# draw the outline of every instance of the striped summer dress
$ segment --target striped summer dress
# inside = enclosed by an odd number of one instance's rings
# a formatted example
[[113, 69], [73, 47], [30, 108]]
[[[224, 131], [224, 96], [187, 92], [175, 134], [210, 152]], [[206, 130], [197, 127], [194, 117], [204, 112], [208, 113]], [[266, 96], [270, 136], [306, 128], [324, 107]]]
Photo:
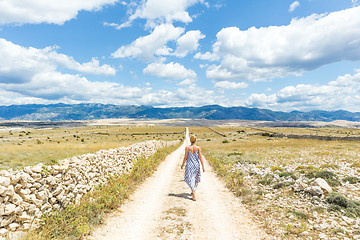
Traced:
[[189, 149], [189, 151], [186, 162], [185, 171], [184, 181], [186, 182], [193, 192], [194, 190], [195, 192], [195, 180], [198, 184], [200, 181], [201, 173], [200, 169], [200, 165], [198, 149], [197, 150], [195, 153], [192, 153]]

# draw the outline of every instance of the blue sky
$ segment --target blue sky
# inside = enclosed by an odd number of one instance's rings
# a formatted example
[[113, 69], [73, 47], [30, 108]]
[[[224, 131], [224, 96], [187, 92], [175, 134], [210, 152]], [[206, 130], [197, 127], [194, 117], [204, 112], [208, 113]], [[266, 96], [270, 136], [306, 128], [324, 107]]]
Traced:
[[212, 104], [266, 108], [283, 111], [338, 110], [360, 111], [360, 0], [290, 0], [170, 0], [50, 0], [0, 0], [0, 105], [39, 103], [91, 103], [149, 105], [162, 107], [175, 106], [200, 106]]

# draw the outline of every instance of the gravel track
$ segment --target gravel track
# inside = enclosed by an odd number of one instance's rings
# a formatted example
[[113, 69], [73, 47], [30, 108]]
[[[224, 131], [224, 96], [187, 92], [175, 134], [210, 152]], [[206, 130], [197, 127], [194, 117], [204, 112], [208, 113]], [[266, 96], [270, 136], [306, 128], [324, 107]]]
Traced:
[[183, 179], [183, 172], [180, 168], [184, 154], [185, 147], [189, 142], [188, 132], [185, 143], [166, 158], [152, 177], [148, 178], [119, 210], [114, 212], [107, 217], [105, 223], [96, 229], [91, 236], [87, 237], [88, 240], [99, 239], [109, 239], [113, 240], [122, 239], [192, 239], [196, 240], [207, 239], [247, 239], [251, 240], [262, 239], [272, 239], [251, 220], [251, 214], [232, 193], [228, 191], [224, 185], [216, 176], [212, 168], [204, 158], [206, 172], [202, 174], [202, 178], [197, 190], [197, 201], [192, 201], [190, 191]]

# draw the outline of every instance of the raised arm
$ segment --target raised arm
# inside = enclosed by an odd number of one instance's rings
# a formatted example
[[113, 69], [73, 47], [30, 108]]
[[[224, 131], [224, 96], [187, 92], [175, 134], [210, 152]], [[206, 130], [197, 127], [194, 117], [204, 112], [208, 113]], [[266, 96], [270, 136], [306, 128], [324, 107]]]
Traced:
[[199, 150], [199, 159], [202, 166], [203, 172], [205, 172], [205, 168], [204, 167], [202, 155], [201, 148], [199, 147], [198, 146]]
[[187, 158], [189, 149], [188, 146], [185, 148], [185, 154], [181, 167], [182, 170], [184, 166]]

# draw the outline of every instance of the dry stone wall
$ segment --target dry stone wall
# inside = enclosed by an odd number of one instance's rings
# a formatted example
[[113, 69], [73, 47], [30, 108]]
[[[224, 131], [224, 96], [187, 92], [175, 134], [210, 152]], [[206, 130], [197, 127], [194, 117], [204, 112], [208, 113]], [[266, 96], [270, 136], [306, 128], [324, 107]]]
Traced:
[[6, 236], [10, 231], [23, 230], [28, 229], [37, 225], [42, 214], [47, 213], [53, 210], [74, 202], [78, 204], [83, 195], [94, 188], [96, 185], [106, 183], [109, 177], [117, 174], [121, 174], [129, 172], [137, 158], [151, 156], [160, 148], [178, 143], [180, 141], [162, 141], [153, 140], [135, 144], [130, 146], [107, 150], [101, 150], [95, 153], [91, 153], [62, 160], [56, 165], [51, 165], [47, 166], [40, 164], [17, 171], [5, 170], [0, 171], [0, 236]]

